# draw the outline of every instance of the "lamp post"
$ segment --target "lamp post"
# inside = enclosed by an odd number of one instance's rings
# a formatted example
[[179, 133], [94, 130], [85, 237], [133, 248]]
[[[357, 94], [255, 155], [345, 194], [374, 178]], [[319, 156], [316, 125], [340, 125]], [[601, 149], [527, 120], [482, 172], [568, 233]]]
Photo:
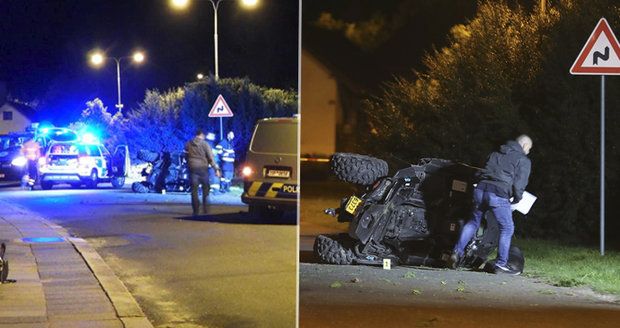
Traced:
[[118, 101], [115, 106], [119, 112], [122, 111], [123, 105], [121, 101], [121, 89], [120, 68], [121, 60], [130, 58], [136, 63], [141, 63], [144, 61], [145, 57], [144, 53], [139, 51], [134, 52], [133, 56], [117, 57], [106, 57], [105, 54], [99, 51], [95, 51], [91, 56], [91, 62], [95, 67], [99, 67], [103, 65], [106, 59], [112, 59], [116, 62], [117, 80], [117, 89]]
[[[215, 79], [219, 81], [219, 63], [218, 40], [218, 12], [219, 4], [225, 0], [209, 0], [212, 5], [214, 12], [214, 53]], [[189, 4], [189, 0], [170, 0], [170, 4], [173, 8], [178, 9], [183, 9], [187, 8]], [[240, 0], [241, 5], [246, 8], [253, 8], [257, 6], [259, 0]]]

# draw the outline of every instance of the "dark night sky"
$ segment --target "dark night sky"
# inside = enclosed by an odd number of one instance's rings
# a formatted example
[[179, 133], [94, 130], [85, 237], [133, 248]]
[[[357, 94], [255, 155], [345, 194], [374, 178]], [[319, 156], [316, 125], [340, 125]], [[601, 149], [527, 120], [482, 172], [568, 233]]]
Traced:
[[[129, 61], [121, 62], [122, 93], [125, 109], [135, 106], [142, 99], [146, 89], [166, 90], [194, 80], [197, 72], [209, 73], [214, 71], [213, 54], [213, 10], [207, 0], [193, 0], [190, 8], [184, 12], [176, 12], [169, 7], [167, 0], [1, 0], [0, 5], [0, 80], [6, 81], [10, 93], [21, 99], [42, 101], [41, 109], [68, 118], [79, 114], [86, 101], [98, 97], [112, 110], [116, 101], [116, 74], [114, 61], [109, 61], [104, 68], [96, 70], [88, 65], [87, 53], [94, 48], [105, 49], [110, 56], [123, 56], [131, 54], [134, 49], [144, 49], [147, 54], [146, 62], [139, 67], [133, 67]], [[298, 2], [289, 0], [262, 0], [258, 8], [251, 10], [240, 9], [237, 1], [228, 0], [221, 3], [218, 11], [219, 25], [219, 65], [220, 77], [249, 77], [255, 84], [286, 89], [297, 89], [298, 73]]]

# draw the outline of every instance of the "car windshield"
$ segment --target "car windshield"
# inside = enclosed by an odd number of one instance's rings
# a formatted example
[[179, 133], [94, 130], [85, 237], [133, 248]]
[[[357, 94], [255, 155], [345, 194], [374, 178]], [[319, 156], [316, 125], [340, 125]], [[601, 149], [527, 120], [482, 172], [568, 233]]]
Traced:
[[297, 155], [297, 123], [293, 122], [262, 122], [257, 126], [250, 148], [253, 152], [266, 153], [288, 154]]
[[49, 154], [52, 155], [77, 155], [80, 153], [78, 145], [72, 144], [54, 144], [50, 146]]
[[19, 137], [7, 136], [4, 136], [0, 137], [0, 151], [5, 151], [16, 147], [20, 147], [22, 145], [22, 141]]
[[3, 151], [8, 149], [9, 139], [10, 138], [6, 137], [2, 136], [1, 138], [0, 136], [0, 151]]

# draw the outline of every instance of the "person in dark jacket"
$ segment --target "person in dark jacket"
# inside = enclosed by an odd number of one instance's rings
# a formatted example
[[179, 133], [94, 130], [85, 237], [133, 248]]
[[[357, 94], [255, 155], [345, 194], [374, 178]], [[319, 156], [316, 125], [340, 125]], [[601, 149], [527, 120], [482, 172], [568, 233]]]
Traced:
[[198, 196], [198, 189], [201, 184], [203, 190], [202, 197], [202, 205], [203, 213], [206, 213], [207, 198], [208, 198], [210, 188], [209, 179], [209, 164], [215, 169], [215, 173], [218, 178], [222, 175], [220, 169], [214, 158], [214, 156], [211, 148], [205, 140], [205, 133], [201, 130], [197, 130], [194, 138], [186, 143], [185, 150], [187, 153], [188, 164], [190, 172], [191, 188], [192, 186], [191, 197], [192, 207], [194, 216], [199, 214], [200, 204]]
[[479, 228], [483, 214], [489, 210], [493, 212], [498, 222], [500, 233], [498, 249], [498, 255], [495, 265], [495, 273], [519, 274], [507, 266], [508, 255], [514, 228], [514, 223], [512, 217], [511, 203], [516, 204], [521, 200], [530, 175], [531, 165], [530, 159], [527, 157], [533, 145], [531, 138], [526, 135], [521, 135], [514, 141], [509, 141], [500, 148], [499, 152], [494, 152], [489, 155], [485, 167], [478, 175], [480, 179], [473, 192], [474, 208], [469, 221], [465, 225], [462, 230], [458, 241], [454, 248], [448, 264], [453, 268], [457, 267], [462, 256], [465, 248]]

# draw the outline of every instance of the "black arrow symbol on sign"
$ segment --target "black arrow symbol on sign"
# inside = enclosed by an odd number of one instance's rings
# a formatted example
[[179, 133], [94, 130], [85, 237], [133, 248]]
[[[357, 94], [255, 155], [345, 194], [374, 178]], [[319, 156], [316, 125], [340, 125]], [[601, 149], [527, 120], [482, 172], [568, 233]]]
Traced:
[[607, 61], [609, 58], [609, 47], [605, 47], [605, 53], [603, 54], [600, 52], [596, 51], [593, 55], [593, 63], [594, 65], [598, 65], [598, 60], [599, 58], [603, 60], [603, 61]]
[[216, 111], [219, 112], [223, 112], [224, 111], [224, 107], [223, 106], [219, 106], [221, 107], [218, 107]]

